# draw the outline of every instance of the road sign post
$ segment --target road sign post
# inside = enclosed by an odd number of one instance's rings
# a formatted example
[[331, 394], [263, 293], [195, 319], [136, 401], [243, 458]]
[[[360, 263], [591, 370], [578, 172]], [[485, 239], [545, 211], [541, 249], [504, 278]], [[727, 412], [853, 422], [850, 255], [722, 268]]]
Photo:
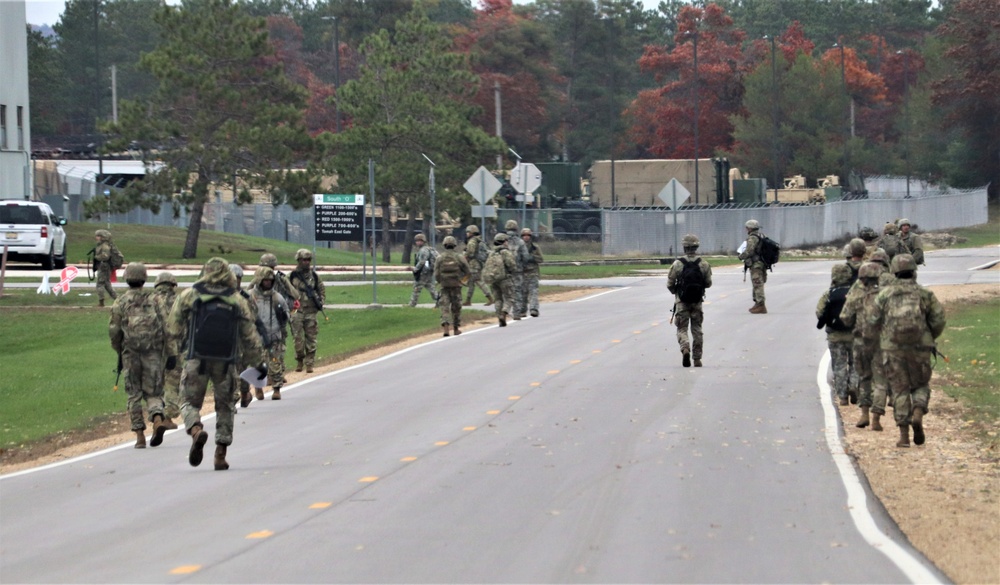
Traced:
[[678, 254], [678, 235], [677, 208], [685, 202], [690, 197], [690, 193], [676, 178], [672, 178], [664, 188], [659, 192], [658, 197], [672, 209], [674, 228], [674, 253]]
[[[502, 186], [499, 180], [483, 166], [480, 166], [468, 179], [463, 186], [473, 197], [480, 204], [472, 206], [472, 217], [481, 217], [481, 234], [486, 238], [485, 223], [485, 217], [495, 217], [495, 210], [492, 206], [487, 204]], [[493, 214], [488, 214], [491, 209]]]

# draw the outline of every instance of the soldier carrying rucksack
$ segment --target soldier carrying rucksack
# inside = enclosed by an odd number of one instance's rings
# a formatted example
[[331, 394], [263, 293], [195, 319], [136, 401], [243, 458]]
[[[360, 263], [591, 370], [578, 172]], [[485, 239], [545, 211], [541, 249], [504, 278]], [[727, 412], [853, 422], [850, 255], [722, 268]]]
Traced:
[[111, 309], [109, 325], [109, 335], [112, 347], [120, 356], [121, 371], [125, 376], [125, 388], [128, 399], [127, 410], [130, 420], [131, 429], [136, 435], [135, 449], [146, 448], [144, 432], [146, 426], [142, 415], [144, 401], [154, 430], [149, 443], [153, 447], [159, 446], [168, 427], [165, 423], [163, 396], [163, 353], [166, 336], [165, 325], [167, 317], [167, 308], [162, 298], [152, 291], [142, 290], [148, 274], [144, 264], [133, 262], [128, 265], [124, 274], [129, 290], [117, 298]]
[[111, 274], [124, 265], [124, 258], [120, 251], [114, 243], [110, 231], [103, 229], [95, 230], [95, 246], [88, 254], [92, 259], [92, 269], [97, 281], [96, 286], [96, 293], [101, 307], [105, 307], [105, 295], [109, 296], [113, 301], [117, 296], [111, 284]]
[[[671, 266], [668, 276], [668, 290], [675, 295], [675, 300], [672, 319], [677, 326], [677, 340], [681, 350], [683, 367], [690, 367], [692, 358], [695, 367], [702, 367], [703, 345], [703, 332], [702, 327], [704, 316], [702, 307], [706, 289], [712, 286], [712, 272], [709, 263], [697, 255], [700, 242], [696, 235], [686, 234], [682, 241], [685, 256], [677, 259]], [[692, 338], [689, 342], [689, 325]]]
[[201, 278], [190, 288], [178, 295], [168, 320], [169, 348], [168, 369], [175, 365], [181, 345], [181, 336], [186, 334], [187, 344], [183, 364], [181, 390], [181, 411], [192, 442], [188, 458], [192, 466], [200, 465], [208, 435], [202, 424], [200, 413], [209, 381], [213, 385], [216, 419], [216, 447], [214, 465], [216, 470], [228, 470], [227, 449], [232, 442], [235, 405], [233, 396], [238, 376], [237, 359], [241, 356], [247, 363], [259, 363], [258, 370], [265, 374], [268, 366], [262, 362], [263, 351], [251, 309], [239, 293], [235, 277], [225, 259], [215, 257], [206, 262]]
[[483, 282], [491, 287], [495, 303], [494, 307], [500, 327], [505, 327], [514, 310], [514, 298], [513, 277], [517, 269], [516, 261], [513, 253], [508, 247], [508, 234], [501, 232], [494, 237], [493, 244], [493, 249], [487, 259], [482, 272]]
[[933, 292], [917, 284], [915, 279], [917, 265], [910, 254], [897, 254], [891, 262], [891, 269], [897, 280], [879, 292], [875, 299], [875, 305], [869, 318], [870, 325], [881, 330], [880, 342], [888, 387], [894, 406], [894, 418], [901, 432], [897, 447], [909, 447], [909, 427], [913, 427], [913, 442], [919, 446], [925, 442], [923, 416], [928, 412], [930, 392], [929, 383], [932, 371], [931, 356], [937, 353], [935, 339], [940, 336], [946, 325], [944, 310]]
[[764, 286], [767, 280], [767, 271], [777, 260], [777, 244], [761, 232], [759, 222], [753, 218], [745, 223], [747, 234], [744, 250], [740, 253], [739, 257], [744, 263], [744, 269], [750, 271], [752, 286], [752, 295], [754, 304], [748, 311], [754, 314], [767, 314]]
[[453, 236], [446, 236], [443, 241], [445, 252], [439, 255], [434, 265], [433, 275], [440, 288], [440, 296], [439, 305], [441, 313], [441, 323], [444, 337], [449, 336], [452, 329], [455, 336], [460, 334], [462, 302], [462, 285], [470, 277], [471, 269], [466, 259], [456, 251], [457, 241]]
[[490, 251], [488, 243], [481, 237], [479, 227], [470, 224], [466, 229], [466, 240], [465, 257], [469, 264], [471, 271], [467, 286], [467, 292], [463, 306], [470, 306], [476, 287], [480, 288], [487, 298], [486, 306], [490, 306], [493, 302], [493, 298], [488, 286], [481, 281], [481, 272]]

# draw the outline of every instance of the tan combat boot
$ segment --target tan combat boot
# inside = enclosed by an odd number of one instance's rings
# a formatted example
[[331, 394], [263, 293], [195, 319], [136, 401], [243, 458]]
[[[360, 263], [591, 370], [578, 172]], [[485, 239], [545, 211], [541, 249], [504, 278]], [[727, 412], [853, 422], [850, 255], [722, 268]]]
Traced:
[[255, 386], [254, 391], [254, 397], [258, 400], [264, 400], [264, 396], [263, 389], [261, 388], [256, 388]]
[[165, 417], [163, 423], [165, 428], [168, 430], [174, 430], [178, 428], [178, 425], [173, 421], [172, 417]]
[[155, 414], [153, 417], [153, 432], [149, 443], [151, 447], [156, 447], [162, 444], [164, 435], [167, 430], [163, 415], [159, 414]]
[[303, 369], [303, 359], [301, 358], [296, 358], [296, 366], [295, 371], [300, 373]]
[[135, 449], [146, 449], [146, 441], [144, 433], [142, 430], [135, 431], [136, 437], [136, 442], [134, 446]]
[[462, 306], [465, 307], [467, 307], [471, 306], [471, 301], [467, 300], [465, 301], [464, 301]]
[[871, 430], [880, 432], [884, 429], [880, 423], [881, 414], [877, 413], [872, 413], [872, 421]]
[[229, 465], [225, 458], [227, 453], [227, 446], [223, 445], [217, 445], [216, 448], [214, 458], [214, 470], [225, 470], [229, 469]]
[[924, 409], [921, 407], [914, 407], [911, 416], [911, 424], [913, 428], [913, 442], [917, 445], [922, 445], [925, 441], [925, 436], [922, 424], [922, 418], [924, 414]]
[[461, 332], [458, 325], [454, 325], [453, 328], [453, 335], [457, 336], [461, 334]]
[[281, 400], [281, 396], [280, 387], [275, 387], [272, 392], [272, 400]]
[[755, 303], [754, 306], [749, 309], [750, 314], [766, 314], [767, 310], [764, 303]]
[[694, 358], [693, 363], [694, 367], [703, 367], [702, 360], [699, 358]]
[[868, 406], [861, 406], [861, 415], [859, 419], [856, 424], [856, 428], [864, 428], [870, 425], [870, 421], [869, 414], [870, 411]]
[[450, 330], [451, 328], [449, 324], [442, 324], [443, 334], [444, 338], [450, 336]]
[[99, 299], [99, 307], [105, 307], [105, 302], [103, 298], [101, 299]]
[[904, 424], [898, 425], [900, 432], [900, 438], [896, 445], [897, 447], [906, 448], [910, 448], [909, 431], [909, 425]]
[[494, 301], [494, 299], [493, 297], [488, 295], [487, 297], [487, 301], [485, 304], [485, 306], [489, 306], [493, 305]]
[[191, 428], [189, 432], [192, 438], [192, 445], [189, 452], [189, 464], [195, 467], [199, 466], [203, 459], [203, 449], [208, 439], [208, 433], [203, 428], [202, 423], [196, 423]]

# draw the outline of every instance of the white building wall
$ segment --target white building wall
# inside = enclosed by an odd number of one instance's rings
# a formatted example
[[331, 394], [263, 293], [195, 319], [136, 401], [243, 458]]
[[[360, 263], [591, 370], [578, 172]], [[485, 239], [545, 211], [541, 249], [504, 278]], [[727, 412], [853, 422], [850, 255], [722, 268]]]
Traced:
[[[29, 199], [32, 193], [30, 163], [31, 145], [26, 20], [25, 0], [0, 0], [0, 106], [4, 106], [5, 116], [0, 122], [5, 127], [6, 141], [0, 135], [0, 199]], [[22, 123], [18, 123], [18, 109]]]

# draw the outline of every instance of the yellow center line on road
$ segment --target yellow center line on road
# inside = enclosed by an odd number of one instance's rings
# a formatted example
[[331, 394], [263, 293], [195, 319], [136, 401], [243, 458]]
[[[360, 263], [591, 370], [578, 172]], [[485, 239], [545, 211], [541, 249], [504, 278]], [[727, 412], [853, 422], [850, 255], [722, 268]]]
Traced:
[[449, 441], [438, 441], [433, 444], [436, 446], [444, 446], [449, 444]]
[[486, 414], [491, 415], [496, 415], [500, 413], [502, 411], [498, 410], [490, 410], [486, 412]]
[[560, 370], [550, 370], [546, 373], [549, 375], [554, 375], [560, 373]]
[[273, 531], [265, 530], [254, 532], [249, 534], [244, 538], [249, 539], [256, 539], [267, 538], [274, 535]]
[[169, 574], [190, 574], [198, 571], [201, 569], [201, 565], [182, 565], [171, 570]]
[[323, 509], [328, 508], [332, 506], [332, 502], [318, 502], [309, 506], [309, 509]]
[[478, 428], [475, 426], [465, 426], [467, 427], [463, 427], [462, 430], [467, 432], [476, 430]]
[[359, 479], [359, 483], [371, 483], [377, 481], [379, 478], [376, 476], [366, 476]]
[[411, 462], [417, 460], [417, 457], [413, 456], [408, 456], [400, 459], [401, 462]]

